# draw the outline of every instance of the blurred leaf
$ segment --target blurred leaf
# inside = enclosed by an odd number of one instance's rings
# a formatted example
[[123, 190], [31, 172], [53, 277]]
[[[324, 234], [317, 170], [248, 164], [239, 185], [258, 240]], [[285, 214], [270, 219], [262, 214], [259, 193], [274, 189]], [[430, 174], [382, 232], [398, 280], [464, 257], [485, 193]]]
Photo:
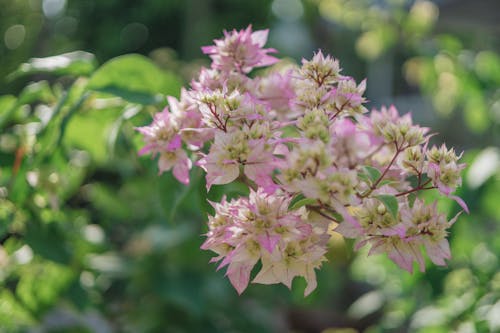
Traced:
[[3, 128], [4, 124], [9, 121], [14, 111], [15, 111], [16, 99], [14, 96], [8, 95], [3, 95], [5, 96], [0, 96], [0, 129]]
[[69, 285], [73, 277], [73, 273], [69, 267], [56, 264], [52, 262], [44, 262], [42, 263], [36, 263], [23, 267], [29, 274], [23, 274], [16, 288], [16, 293], [26, 307], [35, 313], [40, 314], [44, 312], [58, 301], [58, 297]]
[[498, 173], [500, 169], [500, 149], [496, 147], [487, 147], [478, 154], [474, 159], [473, 163], [469, 167], [467, 172], [466, 183], [471, 189], [475, 189], [479, 187], [485, 183], [488, 179]]
[[177, 77], [173, 74], [162, 70], [153, 63], [149, 58], [136, 54], [129, 54], [112, 59], [101, 66], [93, 75], [90, 80], [88, 88], [92, 90], [110, 94], [117, 96], [134, 103], [143, 104], [156, 104], [164, 101], [164, 95], [178, 95], [181, 87], [181, 83]]
[[25, 87], [22, 91], [18, 98], [18, 105], [26, 104], [30, 104], [38, 101], [46, 103], [54, 99], [54, 96], [50, 87], [47, 81], [39, 81], [30, 84]]
[[378, 29], [370, 30], [365, 32], [360, 35], [356, 42], [356, 50], [360, 56], [368, 60], [374, 60], [381, 56], [387, 50], [392, 47], [397, 40], [397, 32], [393, 26], [387, 25], [382, 25], [376, 28]]
[[464, 115], [467, 126], [474, 132], [480, 133], [485, 131], [491, 124], [490, 120], [488, 116], [488, 109], [482, 94], [481, 90], [477, 90], [470, 93], [465, 103], [464, 111]]
[[79, 280], [75, 279], [74, 279], [70, 285], [69, 284], [67, 292], [68, 298], [77, 309], [81, 311], [91, 304], [87, 293], [82, 287], [82, 286]]
[[68, 90], [68, 91], [61, 96], [54, 108], [54, 110], [47, 120], [47, 124], [38, 134], [38, 141], [40, 149], [35, 159], [35, 164], [39, 164], [49, 155], [59, 148], [65, 133], [68, 123], [76, 112], [79, 111], [89, 94], [85, 93], [86, 80], [80, 79], [74, 82]]
[[398, 213], [398, 202], [395, 196], [389, 195], [377, 195], [376, 198], [384, 204], [384, 205], [394, 218], [397, 219]]
[[324, 330], [320, 333], [359, 333], [359, 331], [353, 328], [328, 328]]
[[[485, 190], [479, 198], [480, 199], [481, 211], [482, 212], [491, 216], [497, 221], [497, 229], [500, 224], [500, 211], [499, 207], [500, 199], [500, 173], [494, 176], [488, 181], [484, 184]], [[500, 238], [497, 237], [496, 240], [500, 246]]]
[[437, 37], [437, 40], [439, 47], [443, 49], [443, 50], [455, 55], [459, 53], [463, 48], [463, 44], [462, 43], [457, 37], [450, 34], [442, 34]]
[[[158, 183], [159, 187], [159, 193], [163, 211], [165, 212], [169, 223], [176, 223], [175, 219], [179, 206], [186, 198], [192, 189], [196, 185], [192, 184], [187, 186], [178, 182], [171, 172], [161, 175]], [[190, 203], [191, 209], [193, 208], [193, 203]]]
[[124, 258], [114, 253], [109, 252], [103, 254], [89, 255], [87, 259], [87, 263], [90, 268], [99, 272], [107, 275], [121, 277], [126, 275], [130, 269], [130, 265], [124, 260]]
[[141, 239], [147, 244], [151, 246], [151, 250], [156, 251], [162, 251], [179, 246], [181, 244], [194, 234], [192, 229], [187, 224], [183, 224], [178, 227], [172, 228], [168, 228], [162, 225], [152, 225], [146, 228], [143, 233], [138, 238]]
[[67, 124], [65, 132], [64, 142], [66, 145], [87, 151], [90, 155], [93, 161], [99, 164], [105, 163], [109, 159], [107, 148], [107, 144], [109, 132], [113, 123], [119, 116], [120, 109], [109, 109], [107, 110], [90, 110], [74, 114]]
[[7, 200], [3, 199], [0, 199], [0, 239], [2, 238], [7, 231], [10, 224], [13, 222], [16, 209], [15, 205], [11, 202]]
[[125, 107], [125, 108], [122, 114], [119, 118], [115, 120], [110, 129], [109, 134], [107, 137], [107, 147], [111, 158], [114, 158], [117, 147], [118, 138], [122, 131], [122, 127], [126, 122], [128, 120], [133, 117], [141, 111], [142, 107], [133, 104]]
[[157, 286], [158, 288], [159, 294], [163, 299], [185, 311], [185, 313], [194, 316], [200, 316], [204, 305], [202, 296], [200, 292], [200, 278], [188, 273], [182, 276], [169, 280], [169, 283], [162, 283]]
[[14, 105], [16, 101], [16, 99], [14, 96], [10, 95], [2, 95], [4, 96], [0, 96], [0, 111], [2, 115], [3, 113]]
[[45, 73], [57, 75], [88, 76], [95, 70], [97, 63], [94, 55], [90, 53], [82, 51], [75, 51], [73, 52], [66, 53], [59, 55], [42, 58], [32, 58], [25, 63], [21, 64], [19, 68], [8, 76], [10, 80], [27, 75]]
[[28, 169], [27, 163], [22, 163], [21, 166], [16, 174], [14, 174], [10, 181], [10, 186], [11, 188], [9, 198], [17, 205], [21, 207], [24, 202], [28, 196], [30, 191], [30, 188], [28, 184], [25, 176]]
[[487, 80], [491, 81], [496, 84], [500, 84], [500, 58], [495, 52], [489, 51], [483, 51], [478, 53], [476, 57], [475, 56], [474, 67], [475, 71], [480, 78], [486, 81]]
[[0, 128], [3, 128], [5, 124], [15, 117], [14, 115], [17, 109], [21, 106], [25, 104], [30, 104], [36, 102], [42, 102], [47, 103], [54, 100], [54, 96], [50, 87], [46, 80], [33, 83], [29, 84], [21, 91], [17, 100], [12, 96], [9, 95], [0, 97]]
[[13, 294], [7, 289], [3, 289], [0, 293], [0, 321], [2, 329], [6, 332], [16, 332], [23, 331], [23, 327], [34, 324], [34, 320], [29, 312], [26, 308], [22, 306]]
[[53, 223], [42, 225], [38, 223], [29, 223], [26, 228], [26, 233], [25, 238], [26, 242], [33, 250], [37, 254], [45, 258], [61, 264], [68, 264], [72, 257], [66, 242], [65, 235], [57, 225]]
[[364, 294], [360, 297], [349, 307], [348, 312], [349, 316], [354, 319], [359, 320], [381, 309], [385, 302], [385, 297], [381, 291], [372, 291]]
[[438, 17], [439, 8], [431, 1], [427, 1], [418, 1], [414, 3], [409, 13], [407, 18], [402, 22], [403, 26], [407, 29], [409, 34], [417, 34], [421, 35], [430, 31], [434, 25]]
[[131, 216], [133, 213], [129, 206], [125, 205], [122, 199], [116, 194], [116, 189], [103, 182], [97, 182], [85, 186], [84, 193], [87, 200], [91, 202], [94, 208], [99, 212], [101, 217], [112, 218], [115, 220], [124, 220]]
[[318, 201], [316, 199], [308, 198], [304, 198], [300, 200], [299, 200], [293, 204], [290, 208], [290, 210], [295, 210], [303, 206], [315, 204], [317, 204]]

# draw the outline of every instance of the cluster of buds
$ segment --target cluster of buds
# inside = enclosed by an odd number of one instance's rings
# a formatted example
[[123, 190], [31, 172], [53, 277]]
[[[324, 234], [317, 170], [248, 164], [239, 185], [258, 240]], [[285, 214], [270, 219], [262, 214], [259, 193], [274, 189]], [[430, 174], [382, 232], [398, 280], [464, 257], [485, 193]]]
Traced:
[[[201, 248], [217, 253], [212, 261], [220, 261], [219, 268], [227, 267], [227, 275], [238, 293], [242, 293], [250, 282], [267, 284], [282, 283], [290, 287], [294, 277], [301, 276], [307, 280], [306, 296], [316, 288], [315, 270], [323, 263], [332, 228], [345, 237], [357, 239], [356, 248], [371, 245], [370, 253], [385, 253], [398, 265], [412, 273], [415, 261], [421, 271], [426, 270], [422, 249], [436, 265], [443, 265], [451, 256], [446, 235], [457, 216], [450, 221], [433, 205], [429, 205], [417, 197], [420, 191], [434, 190], [456, 201], [467, 212], [465, 202], [451, 193], [462, 183], [460, 174], [465, 165], [458, 163], [459, 156], [444, 146], [428, 148], [429, 130], [413, 124], [410, 114], [400, 116], [394, 107], [369, 112], [364, 106], [365, 80], [358, 85], [353, 78], [343, 75], [338, 61], [318, 51], [311, 60], [303, 60], [301, 66], [276, 66], [255, 77], [247, 75], [255, 68], [273, 65], [279, 60], [269, 54], [277, 51], [264, 48], [267, 37], [267, 30], [253, 31], [249, 26], [246, 30], [228, 32], [212, 46], [201, 48], [212, 60], [211, 69], [203, 68], [188, 90], [181, 90], [180, 100], [169, 96], [168, 107], [154, 117], [152, 124], [138, 128], [146, 143], [140, 154], [149, 153], [158, 157], [159, 173], [172, 169], [175, 177], [184, 184], [189, 184], [189, 171], [193, 165], [201, 167], [206, 173], [207, 192], [213, 186], [242, 181], [248, 188], [248, 196], [212, 204], [215, 214], [209, 217], [207, 238]], [[260, 261], [261, 270], [251, 279], [253, 267]]]

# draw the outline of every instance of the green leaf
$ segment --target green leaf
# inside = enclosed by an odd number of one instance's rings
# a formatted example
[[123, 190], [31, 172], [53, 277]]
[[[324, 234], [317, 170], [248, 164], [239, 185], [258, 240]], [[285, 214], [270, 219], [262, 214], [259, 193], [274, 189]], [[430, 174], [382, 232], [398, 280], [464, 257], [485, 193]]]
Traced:
[[379, 179], [381, 175], [381, 172], [376, 168], [369, 166], [363, 166], [363, 168], [371, 181], [373, 183]]
[[[162, 203], [162, 208], [164, 212], [166, 217], [170, 223], [175, 223], [175, 219], [178, 210], [183, 200], [185, 200], [188, 196], [193, 187], [179, 183], [175, 178], [171, 172], [162, 175], [158, 181], [158, 185], [159, 197]], [[189, 206], [193, 207], [195, 205], [192, 201]]]
[[7, 288], [3, 288], [0, 292], [0, 299], [2, 306], [0, 313], [0, 321], [2, 324], [2, 330], [5, 332], [15, 332], [20, 330], [20, 327], [25, 327], [33, 325], [36, 321], [30, 312], [11, 291]]
[[84, 112], [76, 112], [65, 124], [63, 143], [67, 146], [85, 150], [89, 153], [93, 161], [99, 165], [102, 165], [110, 159], [107, 142], [113, 124], [120, 115], [121, 110], [117, 108], [98, 110], [91, 109]]
[[378, 185], [380, 187], [384, 186], [385, 185], [398, 183], [396, 181], [389, 179], [385, 179], [381, 181]]
[[57, 75], [88, 76], [94, 71], [97, 66], [97, 63], [94, 55], [90, 53], [82, 51], [75, 51], [54, 56], [42, 58], [32, 58], [28, 60], [28, 62], [21, 64], [18, 69], [9, 75], [7, 79], [11, 80], [23, 76], [35, 74], [46, 73]]
[[55, 99], [54, 95], [47, 81], [41, 81], [29, 84], [22, 90], [17, 99], [10, 95], [0, 96], [0, 129], [10, 122], [16, 122], [16, 111], [23, 105], [38, 102], [49, 103]]
[[11, 223], [15, 222], [14, 221], [16, 210], [16, 206], [10, 201], [3, 199], [1, 200], [0, 201], [0, 238], [3, 238], [5, 234], [6, 234]]
[[74, 279], [74, 274], [69, 266], [60, 265], [49, 261], [44, 261], [40, 263], [36, 262], [22, 268], [22, 274], [16, 288], [16, 295], [31, 312], [38, 314], [43, 313], [52, 307], [59, 299], [61, 295]]
[[487, 101], [483, 98], [484, 92], [477, 88], [473, 88], [469, 91], [464, 107], [464, 116], [465, 122], [469, 129], [476, 133], [482, 133], [487, 130], [490, 125], [491, 127], [492, 121], [488, 113], [489, 111], [489, 106], [487, 105]]
[[68, 123], [72, 118], [82, 107], [89, 94], [89, 93], [85, 91], [86, 84], [86, 80], [76, 80], [67, 91], [58, 100], [46, 124], [38, 134], [38, 140], [41, 148], [34, 161], [35, 165], [39, 164], [56, 150], [60, 148], [65, 132], [67, 132]]
[[391, 195], [377, 195], [376, 198], [383, 203], [386, 208], [391, 214], [395, 219], [397, 219], [398, 213], [398, 206], [399, 208], [398, 202], [395, 196]]
[[303, 206], [315, 204], [317, 204], [317, 200], [315, 199], [309, 198], [305, 198], [303, 199], [296, 201], [298, 202], [293, 203], [290, 209], [291, 210], [295, 210]]
[[2, 114], [7, 110], [14, 106], [16, 99], [14, 96], [10, 95], [3, 95], [1, 96], [0, 97], [0, 114]]
[[32, 83], [28, 85], [24, 88], [19, 96], [17, 103], [18, 105], [29, 104], [40, 101], [41, 102], [47, 103], [51, 101], [55, 98], [51, 89], [47, 81], [40, 81], [38, 82]]
[[0, 128], [2, 128], [10, 119], [16, 108], [17, 102], [16, 104], [16, 99], [14, 96], [10, 95], [2, 95], [4, 96], [0, 96]]
[[27, 225], [25, 238], [26, 242], [33, 250], [36, 254], [47, 259], [64, 265], [69, 263], [72, 258], [72, 252], [66, 241], [64, 231], [53, 223], [51, 224], [42, 225], [35, 222], [32, 222]]
[[125, 205], [120, 195], [115, 188], [104, 183], [96, 183], [90, 184], [86, 187], [85, 195], [87, 200], [92, 203], [92, 208], [99, 212], [99, 216], [106, 218], [108, 220], [125, 220], [134, 213], [129, 205]]
[[178, 95], [181, 87], [181, 82], [174, 74], [164, 71], [155, 65], [149, 58], [136, 54], [131, 54], [114, 58], [102, 65], [92, 76], [89, 82], [88, 89], [121, 97], [130, 102], [141, 104], [156, 104], [164, 101], [164, 95]]

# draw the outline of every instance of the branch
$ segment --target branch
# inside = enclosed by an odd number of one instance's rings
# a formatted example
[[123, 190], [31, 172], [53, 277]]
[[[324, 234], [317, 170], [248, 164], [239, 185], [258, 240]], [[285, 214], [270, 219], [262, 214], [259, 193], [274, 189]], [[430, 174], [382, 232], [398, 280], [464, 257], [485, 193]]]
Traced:
[[381, 175], [377, 180], [370, 188], [373, 191], [383, 179], [389, 170], [391, 166], [392, 166], [396, 159], [403, 150], [407, 148], [401, 149], [397, 147], [397, 144], [396, 144], [396, 152], [394, 156]]

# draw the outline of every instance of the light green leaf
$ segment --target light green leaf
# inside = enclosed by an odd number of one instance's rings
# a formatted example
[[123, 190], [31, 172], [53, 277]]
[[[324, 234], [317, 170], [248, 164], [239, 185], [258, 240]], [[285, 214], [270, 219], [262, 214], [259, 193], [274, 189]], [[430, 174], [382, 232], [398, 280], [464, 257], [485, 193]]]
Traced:
[[149, 59], [141, 55], [131, 54], [114, 58], [104, 64], [94, 73], [89, 82], [88, 89], [117, 96], [134, 103], [143, 104], [155, 104], [164, 101], [166, 95], [178, 95], [181, 87], [181, 82], [174, 74], [164, 71], [158, 67]]
[[465, 103], [464, 110], [464, 117], [466, 124], [470, 130], [476, 133], [482, 133], [487, 130], [492, 123], [488, 113], [489, 109], [487, 102], [484, 98], [482, 90], [476, 87], [470, 86], [467, 98]]
[[114, 109], [98, 110], [89, 110], [86, 112], [78, 112], [72, 115], [66, 124], [65, 133], [63, 141], [67, 146], [85, 150], [89, 153], [93, 161], [99, 165], [104, 164], [110, 157], [107, 143], [109, 134], [113, 124], [119, 116], [122, 110], [115, 108]]
[[38, 81], [40, 82], [35, 82], [28, 85], [23, 89], [19, 96], [18, 101], [18, 105], [26, 104], [30, 104], [36, 102], [42, 102], [47, 103], [55, 98], [50, 86], [47, 81]]
[[0, 96], [0, 128], [2, 128], [5, 123], [11, 118], [13, 113], [15, 110], [16, 103], [16, 99], [14, 96], [10, 95], [2, 95], [4, 96]]
[[384, 186], [385, 185], [394, 184], [398, 183], [394, 180], [389, 179], [385, 179], [381, 181], [378, 185], [380, 187]]
[[0, 113], [2, 113], [9, 109], [15, 104], [16, 100], [16, 99], [14, 96], [10, 95], [4, 95], [0, 96]]
[[54, 56], [42, 58], [32, 58], [28, 60], [28, 62], [21, 64], [17, 70], [9, 75], [7, 78], [11, 80], [22, 76], [34, 74], [47, 73], [58, 75], [87, 76], [91, 74], [95, 70], [97, 63], [94, 55], [90, 53], [82, 51], [75, 51]]
[[48, 103], [55, 98], [47, 81], [40, 81], [38, 82], [32, 83], [23, 88], [17, 99], [10, 95], [0, 96], [0, 128], [3, 128], [10, 120], [15, 122], [16, 112], [20, 106], [37, 102], [41, 102]]
[[395, 196], [391, 195], [378, 195], [374, 197], [376, 198], [383, 203], [386, 208], [391, 214], [395, 219], [397, 219], [398, 213], [398, 206], [399, 208], [398, 202]]
[[290, 209], [291, 210], [295, 210], [303, 206], [315, 204], [317, 204], [317, 200], [316, 199], [308, 198], [303, 198], [303, 199], [296, 201], [298, 202], [293, 203]]
[[0, 292], [0, 299], [2, 306], [0, 313], [0, 321], [2, 324], [2, 330], [5, 332], [12, 332], [19, 331], [20, 327], [24, 327], [33, 325], [36, 321], [30, 312], [12, 292], [7, 288], [3, 288]]
[[24, 267], [23, 268], [23, 273], [16, 287], [16, 295], [29, 310], [34, 313], [42, 313], [51, 308], [58, 301], [60, 296], [71, 282], [74, 278], [74, 274], [71, 270], [70, 266], [60, 265], [50, 261], [44, 261], [40, 263], [36, 262]]

